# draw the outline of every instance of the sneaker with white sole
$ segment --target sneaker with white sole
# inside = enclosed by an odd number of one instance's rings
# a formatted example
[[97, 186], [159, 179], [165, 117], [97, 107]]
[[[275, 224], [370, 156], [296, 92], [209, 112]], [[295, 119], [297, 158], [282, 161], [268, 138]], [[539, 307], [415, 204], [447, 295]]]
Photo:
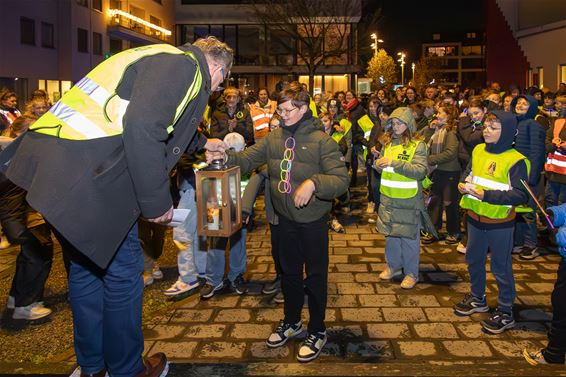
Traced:
[[281, 287], [281, 278], [278, 274], [275, 279], [270, 282], [265, 284], [262, 289], [262, 293], [265, 294], [272, 294], [277, 292]]
[[466, 254], [467, 250], [467, 246], [463, 242], [459, 242], [456, 248], [457, 252], [462, 254]]
[[524, 246], [521, 251], [519, 255], [519, 258], [523, 260], [532, 260], [540, 256], [540, 253], [537, 247], [532, 247]]
[[151, 273], [147, 272], [144, 272], [143, 274], [143, 278], [144, 286], [146, 287], [154, 283], [154, 279]]
[[508, 329], [515, 327], [516, 323], [514, 319], [512, 314], [506, 313], [498, 309], [494, 313], [489, 319], [480, 322], [480, 323], [484, 330], [490, 333], [495, 334], [499, 334], [503, 332]]
[[195, 290], [201, 286], [200, 282], [198, 279], [192, 282], [188, 283], [183, 282], [181, 279], [178, 279], [171, 287], [164, 291], [164, 295], [169, 296], [176, 296], [190, 291]]
[[327, 335], [325, 330], [324, 332], [320, 332], [309, 334], [305, 340], [301, 345], [298, 352], [297, 356], [297, 360], [301, 362], [307, 362], [311, 361], [315, 359], [319, 356], [327, 341]]
[[273, 301], [278, 304], [283, 304], [285, 300], [284, 301], [284, 296], [282, 291], [281, 290], [274, 296]]
[[411, 274], [407, 274], [402, 281], [400, 285], [402, 289], [411, 289], [417, 284], [418, 280], [419, 279]]
[[222, 281], [216, 286], [212, 285], [210, 282], [206, 282], [204, 286], [203, 285], [200, 291], [200, 297], [204, 299], [207, 299], [212, 297], [217, 292], [224, 288], [224, 282]]
[[15, 307], [12, 317], [14, 319], [33, 320], [37, 320], [49, 316], [52, 312], [52, 310], [43, 306], [42, 302], [36, 302], [24, 307]]
[[329, 224], [330, 229], [337, 233], [344, 233], [345, 231], [343, 227], [340, 223], [336, 218], [335, 218], [331, 220]]
[[539, 365], [554, 364], [565, 364], [565, 358], [564, 354], [560, 355], [554, 355], [550, 353], [545, 349], [541, 349], [537, 351], [532, 351], [532, 352], [527, 349], [523, 349], [522, 354], [526, 361], [531, 365], [535, 366]]
[[388, 266], [386, 266], [385, 270], [380, 273], [379, 278], [382, 280], [389, 280], [396, 276], [398, 276], [402, 274], [402, 270], [401, 269], [397, 270], [393, 270]]
[[284, 322], [284, 320], [281, 320], [276, 328], [266, 341], [266, 345], [271, 348], [276, 348], [282, 346], [290, 339], [297, 336], [303, 332], [302, 325], [300, 321], [295, 324], [289, 324]]
[[13, 296], [8, 296], [7, 302], [6, 306], [8, 310], [14, 310], [15, 308], [15, 297]]
[[489, 311], [489, 307], [486, 301], [485, 295], [481, 298], [479, 298], [468, 292], [464, 297], [462, 301], [454, 305], [453, 309], [456, 315], [465, 316], [478, 312], [485, 312]]
[[373, 214], [375, 210], [375, 203], [370, 201], [367, 206], [366, 213], [369, 214]]
[[78, 366], [69, 377], [83, 377], [87, 376], [88, 377], [109, 377], [109, 376], [108, 372], [104, 369], [96, 373], [83, 373], [80, 366]]
[[11, 245], [5, 236], [0, 239], [0, 250], [3, 250], [9, 248]]
[[159, 280], [163, 279], [164, 275], [159, 266], [157, 263], [155, 263], [151, 272], [152, 276], [155, 280]]

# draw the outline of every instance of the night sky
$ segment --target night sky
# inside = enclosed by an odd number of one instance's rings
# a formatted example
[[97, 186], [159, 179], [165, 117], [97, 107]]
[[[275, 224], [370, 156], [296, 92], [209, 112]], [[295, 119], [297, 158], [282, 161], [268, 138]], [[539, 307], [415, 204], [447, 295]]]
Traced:
[[[450, 33], [454, 34], [481, 31], [484, 27], [484, 13], [483, 6], [484, 0], [469, 0], [465, 1], [457, 0], [367, 0], [363, 13], [371, 12], [380, 7], [382, 16], [375, 27], [368, 27], [368, 32], [375, 31], [384, 42], [380, 47], [385, 49], [392, 56], [401, 51], [407, 52], [407, 63], [418, 60], [421, 54], [421, 44], [432, 42], [432, 33], [440, 33], [442, 39], [448, 37]], [[368, 35], [367, 48], [372, 43]], [[457, 41], [452, 37], [450, 41]], [[369, 50], [369, 56], [373, 53]]]

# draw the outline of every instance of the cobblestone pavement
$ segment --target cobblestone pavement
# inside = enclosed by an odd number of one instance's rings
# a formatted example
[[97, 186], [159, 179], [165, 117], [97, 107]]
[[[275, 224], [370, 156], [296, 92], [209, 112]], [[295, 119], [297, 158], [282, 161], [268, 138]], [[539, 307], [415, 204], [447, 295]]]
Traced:
[[[559, 256], [555, 254], [546, 254], [533, 261], [514, 260], [517, 295], [515, 312], [518, 323], [517, 328], [493, 337], [482, 332], [479, 322], [487, 317], [487, 313], [464, 317], [454, 316], [452, 306], [470, 289], [464, 255], [456, 253], [455, 247], [439, 243], [421, 247], [420, 281], [413, 290], [400, 289], [400, 278], [389, 282], [380, 282], [378, 275], [384, 267], [384, 237], [377, 233], [373, 224], [368, 224], [363, 198], [359, 192], [353, 196], [357, 202], [350, 216], [342, 216], [346, 230], [344, 234], [330, 233], [329, 297], [326, 319], [330, 339], [320, 358], [306, 365], [298, 363], [295, 358], [299, 341], [292, 341], [277, 350], [268, 349], [264, 342], [278, 320], [283, 318], [283, 306], [272, 302], [272, 296], [261, 295], [262, 284], [274, 278], [274, 267], [270, 254], [270, 239], [263, 214], [259, 213], [258, 225], [248, 236], [248, 276], [251, 291], [242, 297], [225, 291], [206, 301], [200, 301], [197, 296], [188, 297], [157, 316], [145, 330], [145, 353], [165, 352], [173, 363], [169, 376], [298, 376], [302, 375], [335, 376], [365, 375], [480, 376], [535, 376], [566, 375], [565, 366], [531, 367], [522, 359], [521, 350], [525, 347], [536, 349], [545, 345], [550, 311], [550, 294], [553, 288]], [[72, 370], [74, 360], [71, 355], [67, 361], [20, 369], [20, 373], [60, 373]], [[488, 273], [487, 290], [489, 304], [495, 307], [497, 290], [493, 276]], [[15, 364], [12, 369], [5, 365], [1, 370], [18, 371]], [[305, 305], [302, 318], [307, 321], [308, 313]]]

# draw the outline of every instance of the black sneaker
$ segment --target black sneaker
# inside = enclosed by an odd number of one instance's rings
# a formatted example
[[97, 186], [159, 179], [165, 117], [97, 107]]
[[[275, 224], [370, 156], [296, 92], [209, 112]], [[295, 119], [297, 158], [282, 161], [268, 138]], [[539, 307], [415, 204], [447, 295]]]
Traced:
[[278, 304], [283, 304], [285, 300], [284, 301], [284, 296], [281, 290], [274, 296], [273, 301]]
[[465, 316], [470, 315], [477, 312], [486, 312], [490, 310], [486, 302], [485, 296], [481, 299], [476, 297], [469, 292], [460, 303], [455, 304], [453, 308], [456, 315]]
[[281, 320], [278, 326], [266, 341], [266, 345], [271, 348], [276, 348], [282, 346], [291, 338], [295, 337], [300, 334], [303, 330], [302, 325], [300, 321], [295, 324], [289, 324], [284, 322], [284, 320]]
[[421, 235], [420, 242], [425, 245], [431, 244], [437, 241], [438, 241], [436, 237], [429, 233], [421, 230]]
[[243, 274], [239, 274], [232, 283], [230, 281], [230, 285], [233, 291], [234, 290], [239, 296], [248, 292], [248, 288], [246, 284], [246, 282], [243, 276]]
[[313, 360], [317, 358], [320, 354], [323, 348], [327, 341], [327, 335], [325, 330], [324, 332], [320, 332], [309, 334], [305, 340], [301, 345], [298, 352], [297, 356], [297, 360], [301, 362], [308, 362]]
[[516, 323], [512, 315], [513, 314], [505, 313], [497, 309], [492, 316], [488, 319], [480, 322], [484, 330], [490, 333], [495, 334], [500, 334], [506, 330], [514, 327]]
[[459, 243], [461, 239], [462, 238], [460, 234], [448, 234], [445, 238], [444, 242], [449, 245], [451, 245]]
[[208, 282], [201, 288], [200, 293], [201, 298], [206, 299], [211, 298], [217, 292], [223, 288], [224, 288], [224, 282], [220, 282], [217, 286], [212, 285], [210, 282]]
[[281, 279], [279, 275], [274, 279], [274, 280], [264, 285], [262, 291], [263, 294], [272, 294], [276, 292], [280, 289], [281, 285]]
[[532, 260], [541, 255], [540, 254], [540, 253], [536, 247], [532, 247], [524, 246], [523, 247], [519, 255], [519, 258], [525, 260]]

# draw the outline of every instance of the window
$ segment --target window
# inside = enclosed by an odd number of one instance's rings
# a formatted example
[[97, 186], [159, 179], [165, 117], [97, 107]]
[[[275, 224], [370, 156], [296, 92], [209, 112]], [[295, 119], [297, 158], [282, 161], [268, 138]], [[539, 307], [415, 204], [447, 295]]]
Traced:
[[559, 67], [559, 84], [562, 83], [566, 83], [566, 64], [560, 64]]
[[78, 52], [82, 52], [87, 53], [89, 52], [88, 45], [88, 31], [84, 29], [78, 27], [77, 32], [77, 48]]
[[482, 46], [478, 45], [474, 46], [462, 46], [462, 55], [466, 55], [464, 56], [471, 55], [482, 55]]
[[92, 0], [92, 8], [95, 10], [102, 12], [102, 0]]
[[428, 52], [427, 56], [453, 56], [457, 55], [457, 51], [456, 47], [452, 46], [440, 46], [436, 47], [428, 47], [427, 52]]
[[21, 17], [20, 20], [20, 26], [21, 42], [22, 44], [35, 45], [35, 21], [32, 19]]
[[102, 34], [95, 32], [93, 32], [93, 36], [92, 43], [93, 43], [92, 50], [94, 55], [102, 55]]
[[436, 33], [437, 34], [433, 34], [432, 37], [433, 40], [440, 40], [440, 34]]
[[43, 22], [42, 21], [41, 28], [41, 38], [42, 44], [41, 42], [42, 47], [50, 48], [54, 48], [54, 25], [49, 23]]
[[81, 6], [88, 7], [88, 0], [76, 0], [76, 3]]
[[476, 33], [474, 32], [470, 33], [467, 33], [466, 36], [468, 39], [475, 39], [476, 37]]

